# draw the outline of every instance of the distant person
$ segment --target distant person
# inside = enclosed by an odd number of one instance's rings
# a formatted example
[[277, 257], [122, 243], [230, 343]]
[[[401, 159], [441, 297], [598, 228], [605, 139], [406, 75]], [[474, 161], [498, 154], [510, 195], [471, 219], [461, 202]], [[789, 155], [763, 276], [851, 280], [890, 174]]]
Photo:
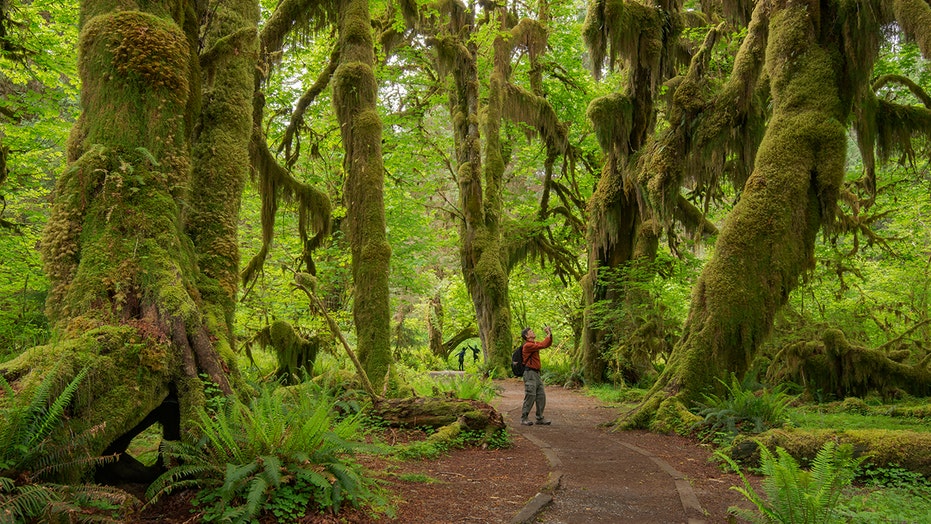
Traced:
[[544, 413], [546, 398], [543, 384], [540, 376], [541, 362], [539, 354], [540, 350], [551, 346], [552, 340], [551, 328], [547, 325], [544, 330], [548, 336], [542, 341], [536, 342], [536, 333], [529, 327], [523, 329], [521, 335], [523, 342], [522, 354], [525, 367], [523, 377], [525, 388], [525, 395], [522, 407], [521, 418], [521, 425], [531, 426], [535, 423], [528, 419], [531, 408], [536, 404], [536, 425], [550, 425], [551, 421], [544, 418]]
[[477, 365], [479, 358], [479, 349], [477, 346], [473, 345], [472, 344], [471, 349], [473, 353], [473, 360], [476, 365]]
[[458, 354], [459, 370], [462, 371], [464, 370], [464, 358], [467, 347], [463, 347]]

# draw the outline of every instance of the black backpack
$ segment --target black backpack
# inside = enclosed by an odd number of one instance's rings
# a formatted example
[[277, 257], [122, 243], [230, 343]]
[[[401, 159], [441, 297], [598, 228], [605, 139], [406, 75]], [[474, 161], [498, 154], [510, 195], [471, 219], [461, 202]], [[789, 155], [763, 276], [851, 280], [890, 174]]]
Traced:
[[522, 354], [523, 349], [523, 345], [521, 345], [516, 348], [512, 354], [512, 358], [511, 369], [513, 376], [518, 377], [522, 377], [525, 369], [525, 365]]

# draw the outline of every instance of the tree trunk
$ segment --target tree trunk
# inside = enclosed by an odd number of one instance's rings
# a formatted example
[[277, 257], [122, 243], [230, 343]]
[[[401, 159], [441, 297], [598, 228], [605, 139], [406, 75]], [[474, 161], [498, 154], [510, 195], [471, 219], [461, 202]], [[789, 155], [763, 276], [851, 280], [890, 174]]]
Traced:
[[636, 426], [651, 425], [656, 410], [668, 395], [676, 395], [676, 401], [687, 405], [728, 373], [742, 374], [772, 325], [774, 315], [796, 285], [801, 272], [812, 267], [815, 236], [823, 222], [829, 220], [844, 173], [846, 146], [845, 125], [851, 109], [841, 101], [838, 72], [845, 68], [819, 39], [817, 10], [802, 4], [773, 8], [765, 63], [772, 88], [773, 114], [756, 158], [754, 171], [744, 187], [741, 198], [725, 222], [713, 255], [693, 289], [690, 313], [681, 339], [676, 345], [667, 367], [643, 404], [627, 418], [626, 424]]
[[[143, 10], [126, 10], [112, 3], [89, 0], [82, 3], [79, 63], [82, 112], [69, 141], [69, 166], [57, 181], [52, 213], [43, 242], [43, 254], [52, 285], [46, 310], [57, 334], [52, 345], [39, 347], [0, 367], [0, 372], [19, 388], [31, 388], [52, 368], [68, 377], [87, 367], [89, 371], [64, 431], [99, 426], [93, 448], [95, 452], [122, 453], [132, 438], [153, 422], [161, 422], [168, 439], [193, 430], [194, 411], [204, 403], [204, 389], [198, 374], [203, 373], [225, 393], [231, 393], [229, 362], [216, 349], [232, 347], [229, 323], [235, 286], [226, 285], [233, 277], [218, 270], [204, 278], [197, 264], [210, 268], [236, 268], [235, 227], [240, 185], [226, 188], [236, 203], [215, 210], [216, 200], [195, 196], [202, 187], [192, 185], [192, 130], [201, 109], [198, 50], [198, 13], [194, 2], [149, 2]], [[257, 6], [235, 6], [219, 6], [220, 31], [234, 32], [255, 25]], [[241, 116], [218, 112], [221, 123], [239, 131], [226, 137], [232, 149], [246, 150]], [[217, 55], [251, 55], [253, 38], [247, 37]], [[246, 67], [229, 62], [229, 76], [212, 78], [207, 85], [217, 88], [243, 73]], [[241, 82], [223, 93], [236, 104], [252, 86]], [[185, 206], [192, 206], [190, 230], [209, 246], [195, 246], [185, 231]], [[211, 234], [198, 224], [210, 213], [218, 224]], [[232, 180], [242, 179], [242, 168], [221, 174]], [[205, 122], [198, 136], [211, 135]], [[215, 33], [206, 40], [215, 41], [224, 35]], [[210, 261], [197, 255], [211, 252]]]
[[238, 222], [242, 194], [250, 166], [249, 150], [243, 148], [252, 138], [252, 104], [255, 87], [254, 73], [258, 57], [258, 33], [259, 12], [256, 0], [225, 0], [217, 3], [204, 39], [205, 52], [201, 56], [203, 104], [195, 124], [193, 155], [192, 210], [187, 219], [186, 228], [194, 244], [198, 266], [202, 273], [198, 286], [205, 303], [208, 322], [213, 332], [222, 332], [224, 343], [217, 348], [231, 360], [234, 340], [233, 325], [240, 276]]
[[346, 174], [345, 198], [347, 209], [348, 236], [352, 255], [352, 268], [355, 288], [353, 312], [358, 343], [359, 358], [374, 387], [379, 390], [384, 383], [391, 361], [390, 342], [391, 338], [388, 279], [391, 250], [387, 240], [383, 195], [384, 175], [381, 147], [381, 123], [376, 106], [377, 85], [373, 70], [374, 52], [368, 2], [364, 0], [341, 0], [339, 13], [340, 61], [333, 79], [333, 102], [339, 119], [345, 152], [344, 167]]
[[443, 322], [444, 318], [442, 300], [440, 293], [436, 293], [430, 300], [427, 306], [426, 319], [428, 342], [431, 353], [445, 360], [449, 354], [443, 347]]

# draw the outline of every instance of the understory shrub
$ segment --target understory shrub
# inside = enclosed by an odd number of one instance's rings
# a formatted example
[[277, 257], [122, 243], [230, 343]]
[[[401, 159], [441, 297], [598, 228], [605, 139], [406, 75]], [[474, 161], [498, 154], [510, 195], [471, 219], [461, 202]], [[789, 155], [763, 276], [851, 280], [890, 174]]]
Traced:
[[764, 446], [760, 445], [761, 461], [761, 472], [765, 477], [762, 483], [762, 494], [757, 492], [733, 460], [720, 451], [715, 454], [723, 460], [741, 476], [744, 486], [730, 488], [739, 492], [756, 507], [756, 511], [734, 507], [728, 508], [731, 513], [754, 523], [809, 524], [819, 524], [848, 522], [838, 511], [845, 488], [850, 485], [863, 458], [853, 458], [853, 446], [845, 445], [838, 446], [833, 442], [826, 442], [816, 456], [809, 470], [803, 469], [795, 459], [782, 448], [776, 448], [775, 455]]
[[769, 429], [783, 426], [788, 420], [788, 407], [795, 398], [787, 393], [782, 385], [769, 389], [754, 391], [743, 386], [733, 373], [729, 384], [719, 379], [727, 393], [723, 396], [712, 394], [704, 395], [703, 402], [697, 403], [698, 413], [704, 419], [694, 429], [703, 437], [725, 444], [730, 442], [738, 434], [757, 434]]
[[330, 408], [335, 402], [327, 395], [310, 395], [302, 388], [282, 388], [277, 392], [270, 386], [262, 386], [257, 397], [247, 404], [231, 398], [226, 406], [211, 416], [201, 410], [198, 425], [202, 435], [198, 442], [163, 442], [162, 455], [172, 462], [172, 467], [150, 486], [147, 496], [153, 503], [162, 495], [178, 489], [196, 487], [200, 489], [193, 502], [204, 510], [203, 521], [248, 522], [263, 512], [270, 512], [283, 521], [295, 521], [310, 511], [326, 510], [336, 513], [345, 503], [354, 507], [367, 507], [376, 513], [391, 513], [380, 488], [351, 457], [354, 452], [375, 450], [361, 442], [363, 431], [360, 415], [354, 414], [337, 420]]

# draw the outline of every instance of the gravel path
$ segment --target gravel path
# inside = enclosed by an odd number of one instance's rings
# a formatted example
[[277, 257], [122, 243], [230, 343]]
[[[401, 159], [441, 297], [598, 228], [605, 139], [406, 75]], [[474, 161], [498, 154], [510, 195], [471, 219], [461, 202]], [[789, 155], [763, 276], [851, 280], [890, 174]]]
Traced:
[[515, 380], [498, 381], [503, 390], [494, 403], [504, 414], [510, 430], [520, 434], [543, 449], [552, 469], [549, 485], [513, 521], [555, 524], [602, 523], [634, 522], [643, 524], [676, 523], [697, 524], [706, 522], [706, 516], [688, 479], [664, 459], [637, 445], [634, 438], [625, 438], [625, 433], [609, 432], [600, 425], [617, 418], [617, 410], [600, 406], [597, 400], [563, 388], [547, 387], [546, 417], [552, 420], [551, 426], [520, 426], [519, 421], [523, 390], [522, 382]]

